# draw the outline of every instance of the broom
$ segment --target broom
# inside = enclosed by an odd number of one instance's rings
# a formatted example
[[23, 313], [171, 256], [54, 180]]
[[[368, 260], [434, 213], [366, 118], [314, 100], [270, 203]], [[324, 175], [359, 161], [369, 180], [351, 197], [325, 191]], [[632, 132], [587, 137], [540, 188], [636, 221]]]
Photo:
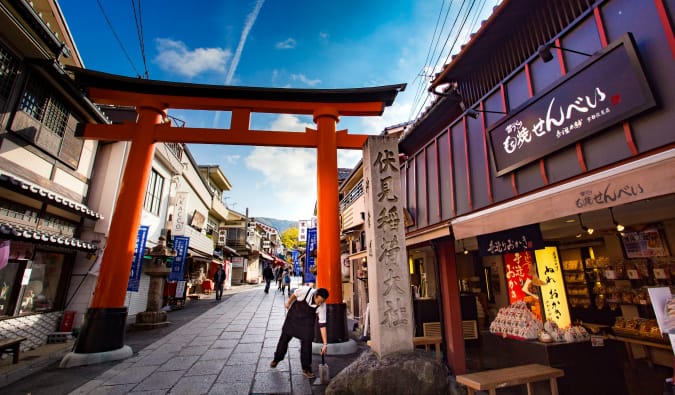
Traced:
[[325, 359], [324, 354], [321, 354], [321, 363], [319, 366], [319, 380], [321, 384], [327, 384], [330, 380], [329, 366], [325, 363]]

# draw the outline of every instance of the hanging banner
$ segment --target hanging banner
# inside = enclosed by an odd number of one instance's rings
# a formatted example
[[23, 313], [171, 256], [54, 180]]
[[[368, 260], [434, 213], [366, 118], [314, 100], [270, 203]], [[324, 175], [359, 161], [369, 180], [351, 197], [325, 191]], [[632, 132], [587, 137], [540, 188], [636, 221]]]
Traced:
[[144, 258], [145, 248], [149, 230], [149, 226], [141, 225], [137, 235], [136, 247], [134, 253], [130, 274], [128, 284], [127, 291], [134, 292], [138, 292], [139, 288], [140, 278], [142, 270], [142, 262]]
[[299, 275], [300, 271], [299, 259], [299, 255], [300, 255], [298, 250], [292, 250], [292, 259], [294, 271], [294, 275]]
[[312, 254], [316, 252], [317, 246], [317, 228], [307, 228], [307, 234], [306, 255], [304, 273], [305, 273], [304, 280], [305, 283], [312, 283], [316, 282], [316, 277], [310, 270], [316, 263], [316, 258]]
[[571, 324], [571, 318], [567, 301], [558, 251], [556, 247], [545, 247], [544, 249], [536, 250], [535, 255], [539, 277], [545, 284], [541, 285], [541, 293], [545, 316], [546, 320], [552, 320], [561, 328], [568, 328]]
[[540, 249], [544, 248], [544, 241], [538, 224], [533, 224], [503, 231], [477, 236], [479, 256], [501, 255], [505, 253], [512, 253]]
[[173, 247], [177, 254], [174, 258], [172, 263], [171, 270], [169, 277], [169, 281], [179, 281], [184, 280], [184, 276], [185, 262], [190, 238], [183, 236], [174, 236], [173, 241]]
[[534, 280], [537, 276], [534, 265], [534, 256], [529, 250], [523, 252], [509, 253], [503, 254], [509, 299], [510, 304], [520, 300], [525, 301], [529, 308], [538, 319], [542, 319], [538, 290]]
[[187, 192], [176, 192], [176, 202], [174, 208], [174, 219], [172, 229], [172, 235], [184, 235], [186, 231], [187, 222], [188, 216], [188, 198], [189, 196]]

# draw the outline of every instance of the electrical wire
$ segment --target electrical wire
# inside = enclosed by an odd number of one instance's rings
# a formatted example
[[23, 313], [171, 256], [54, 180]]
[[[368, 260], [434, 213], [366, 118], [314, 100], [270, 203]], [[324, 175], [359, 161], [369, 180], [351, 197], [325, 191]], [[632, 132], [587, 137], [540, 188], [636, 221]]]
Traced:
[[[446, 65], [455, 51], [460, 36], [464, 36], [464, 42], [468, 40], [475, 30], [479, 28], [478, 24], [481, 23], [479, 19], [482, 14], [488, 0], [481, 0], [477, 9], [472, 16], [472, 12], [476, 5], [476, 0], [472, 0], [464, 14], [461, 12], [467, 0], [464, 0], [461, 5], [454, 19], [442, 48], [440, 52], [438, 52], [438, 56], [432, 70], [440, 69]], [[415, 111], [415, 116], [410, 116], [408, 122], [410, 122], [421, 114], [425, 104], [426, 104], [431, 94], [427, 93], [424, 97], [424, 100], [419, 105], [420, 97], [416, 95], [410, 110]], [[445, 50], [451, 40], [452, 37], [452, 43], [447, 51], [445, 60], [441, 65], [440, 61]], [[426, 84], [422, 81], [419, 89], [420, 93], [426, 91]], [[468, 31], [464, 30], [464, 26], [471, 17], [470, 28]], [[440, 33], [437, 41], [432, 56], [436, 56], [436, 49], [440, 41]], [[425, 61], [424, 70], [427, 70], [432, 66]], [[455, 32], [455, 28], [461, 19], [459, 27]], [[500, 3], [500, 0], [496, 0], [495, 5]], [[435, 33], [432, 42], [436, 40]], [[445, 21], [443, 26], [445, 28]]]
[[138, 4], [138, 14], [137, 14], [135, 1], [131, 0], [136, 26], [137, 35], [138, 35], [140, 49], [143, 62], [145, 79], [149, 79], [149, 72], [148, 72], [146, 55], [144, 43], [143, 26], [142, 19], [141, 4], [140, 0], [137, 0]]
[[[434, 50], [432, 54], [432, 58], [437, 55], [436, 59], [433, 63], [429, 63], [429, 67], [433, 65], [430, 70], [434, 70], [442, 68], [442, 65], [439, 63], [446, 46], [452, 36], [463, 9], [467, 0], [463, 0], [455, 16], [443, 45], [440, 51], [436, 51], [440, 42], [441, 35], [444, 30], [448, 17], [450, 14], [451, 6], [447, 10], [443, 25], [439, 34], [438, 39], [434, 46]], [[426, 103], [429, 99], [429, 94], [427, 93], [424, 97], [424, 102], [418, 107], [416, 103], [413, 107], [417, 109], [415, 117], [411, 117], [409, 121], [415, 118], [417, 118], [422, 111]], [[420, 91], [426, 91], [426, 84], [420, 87]], [[455, 35], [459, 35], [458, 31]]]
[[135, 72], [137, 77], [141, 76], [134, 64], [116, 32], [103, 7], [100, 0], [97, 0], [97, 3], [110, 29], [119, 45], [128, 61]]
[[[418, 84], [419, 85], [415, 92], [409, 114], [407, 119], [411, 119], [415, 111], [418, 102], [424, 93], [427, 78], [430, 78], [434, 75], [426, 75], [427, 67], [432, 56], [432, 51], [437, 32], [439, 38], [441, 33], [442, 29], [438, 30], [445, 2], [445, 0], [441, 0], [441, 8], [440, 8], [432, 36], [424, 63], [419, 73], [416, 75], [411, 84], [412, 85], [416, 84], [418, 79], [420, 80]], [[451, 7], [451, 3], [448, 11]], [[447, 11], [446, 13], [446, 19], [447, 17]]]

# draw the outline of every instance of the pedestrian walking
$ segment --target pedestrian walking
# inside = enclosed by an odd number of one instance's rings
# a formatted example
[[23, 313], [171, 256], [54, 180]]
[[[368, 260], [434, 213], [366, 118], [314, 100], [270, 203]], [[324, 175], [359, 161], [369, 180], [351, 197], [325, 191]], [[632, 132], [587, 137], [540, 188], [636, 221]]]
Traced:
[[323, 345], [321, 349], [321, 355], [325, 355], [327, 350], [326, 311], [325, 301], [329, 295], [328, 291], [324, 288], [315, 289], [307, 286], [302, 286], [295, 290], [286, 303], [287, 314], [283, 325], [281, 334], [270, 367], [275, 368], [281, 360], [283, 360], [287, 352], [290, 340], [294, 337], [299, 339], [301, 343], [300, 356], [303, 375], [309, 378], [315, 378], [311, 365], [312, 360], [311, 356], [315, 325], [318, 317], [318, 323]]
[[218, 264], [218, 268], [214, 274], [214, 282], [215, 286], [216, 300], [221, 300], [223, 291], [224, 283], [226, 279], [226, 273], [224, 269], [223, 264]]
[[282, 293], [287, 292], [289, 297], [291, 296], [291, 291], [290, 286], [291, 280], [290, 271], [291, 270], [287, 269], [283, 272], [283, 278]]
[[283, 292], [283, 288], [282, 290], [283, 284], [282, 280], [283, 278], [283, 270], [284, 270], [283, 266], [278, 266], [275, 273], [275, 277], [277, 284], [277, 290]]
[[270, 284], [272, 280], [274, 277], [274, 273], [271, 267], [271, 264], [268, 264], [263, 270], [263, 277], [266, 283], [265, 289], [264, 291], [265, 293], [269, 293]]

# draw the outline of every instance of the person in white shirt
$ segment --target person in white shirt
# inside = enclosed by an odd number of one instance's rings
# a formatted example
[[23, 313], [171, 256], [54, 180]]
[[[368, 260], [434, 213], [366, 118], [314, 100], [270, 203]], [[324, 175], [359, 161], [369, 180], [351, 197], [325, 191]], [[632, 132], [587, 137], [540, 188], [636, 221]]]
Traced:
[[287, 314], [272, 362], [269, 367], [275, 368], [281, 360], [283, 360], [287, 352], [289, 342], [294, 337], [298, 338], [301, 343], [300, 355], [303, 374], [309, 378], [315, 378], [311, 366], [312, 359], [311, 355], [312, 341], [314, 337], [314, 330], [317, 319], [323, 344], [321, 351], [322, 355], [326, 353], [327, 347], [326, 316], [326, 308], [325, 301], [330, 293], [324, 288], [313, 289], [307, 286], [303, 286], [296, 289], [286, 303]]

